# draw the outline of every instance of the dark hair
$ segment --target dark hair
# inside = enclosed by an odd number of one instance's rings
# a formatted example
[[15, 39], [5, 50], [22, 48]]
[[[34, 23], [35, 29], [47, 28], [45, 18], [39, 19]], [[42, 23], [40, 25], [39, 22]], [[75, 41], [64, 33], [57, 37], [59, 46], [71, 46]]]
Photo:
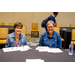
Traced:
[[59, 12], [54, 12], [52, 13], [57, 15], [58, 13]]
[[14, 24], [14, 28], [18, 27], [16, 26], [21, 26], [22, 29], [23, 25], [23, 24], [19, 22], [17, 22]]

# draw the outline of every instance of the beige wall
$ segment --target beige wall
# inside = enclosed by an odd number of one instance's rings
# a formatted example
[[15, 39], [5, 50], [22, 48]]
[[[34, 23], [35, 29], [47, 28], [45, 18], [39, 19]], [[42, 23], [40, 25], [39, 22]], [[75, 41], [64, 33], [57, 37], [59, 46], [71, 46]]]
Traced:
[[41, 26], [41, 22], [45, 19], [50, 15], [53, 13], [50, 12], [33, 12], [33, 21], [31, 22], [36, 23], [38, 23], [38, 28], [40, 35], [44, 32], [45, 32], [45, 28], [42, 28]]
[[56, 18], [58, 24], [62, 24], [64, 28], [65, 27], [69, 27], [71, 23], [72, 24], [75, 24], [75, 12], [59, 12], [58, 16]]
[[[45, 29], [41, 27], [41, 22], [46, 18], [52, 14], [52, 12], [0, 12], [0, 22], [4, 22], [4, 25], [8, 25], [10, 23], [14, 23], [18, 21], [19, 21], [26, 25], [27, 29], [27, 34], [31, 34], [32, 27], [32, 23], [38, 23], [38, 28], [40, 35], [44, 32], [45, 32]], [[58, 24], [61, 24], [65, 27], [69, 27], [71, 23], [72, 24], [75, 24], [75, 12], [59, 12], [58, 16], [56, 18]]]

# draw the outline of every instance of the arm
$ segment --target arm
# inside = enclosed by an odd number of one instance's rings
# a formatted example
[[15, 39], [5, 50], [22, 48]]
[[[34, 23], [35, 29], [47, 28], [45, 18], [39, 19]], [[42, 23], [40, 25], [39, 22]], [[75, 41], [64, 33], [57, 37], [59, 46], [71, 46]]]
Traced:
[[28, 45], [27, 44], [26, 36], [24, 34], [24, 41], [25, 41], [24, 45]]
[[39, 42], [39, 46], [43, 46], [43, 36], [41, 35]]
[[59, 34], [58, 39], [58, 48], [62, 49], [62, 45], [61, 36]]
[[9, 36], [7, 36], [6, 41], [5, 47], [8, 48], [6, 47], [10, 47], [10, 43]]

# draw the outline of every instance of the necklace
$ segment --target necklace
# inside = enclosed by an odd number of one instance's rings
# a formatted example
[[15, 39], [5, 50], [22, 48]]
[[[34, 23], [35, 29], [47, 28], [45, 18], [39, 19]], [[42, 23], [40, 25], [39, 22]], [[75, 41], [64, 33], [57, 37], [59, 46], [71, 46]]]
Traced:
[[15, 33], [14, 35], [16, 40], [16, 46], [20, 45], [20, 39], [19, 38], [15, 36]]

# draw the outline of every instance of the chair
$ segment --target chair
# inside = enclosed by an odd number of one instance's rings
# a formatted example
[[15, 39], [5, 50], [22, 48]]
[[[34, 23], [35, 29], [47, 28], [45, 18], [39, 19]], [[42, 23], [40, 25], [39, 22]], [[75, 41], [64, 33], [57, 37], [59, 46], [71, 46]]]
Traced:
[[74, 46], [75, 44], [75, 30], [72, 30], [71, 41], [72, 39]]
[[22, 33], [26, 35], [26, 26], [24, 24], [21, 32]]
[[9, 26], [14, 26], [15, 23], [9, 23]]
[[1, 24], [0, 22], [0, 25], [4, 25], [3, 21]]
[[[55, 31], [60, 34], [60, 28], [54, 28], [54, 32]], [[63, 37], [62, 39], [61, 37], [61, 41], [64, 41]]]
[[38, 25], [38, 23], [32, 23], [32, 26], [31, 37], [36, 36], [34, 37], [39, 37]]
[[62, 27], [62, 24], [57, 24], [56, 27]]
[[75, 27], [75, 25], [71, 24], [70, 27]]
[[55, 31], [60, 34], [60, 28], [54, 28], [54, 32]]
[[22, 25], [25, 26], [25, 24]]
[[32, 30], [38, 30], [38, 23], [32, 23]]
[[0, 28], [0, 44], [5, 44], [6, 42], [6, 38], [8, 34], [8, 28]]

